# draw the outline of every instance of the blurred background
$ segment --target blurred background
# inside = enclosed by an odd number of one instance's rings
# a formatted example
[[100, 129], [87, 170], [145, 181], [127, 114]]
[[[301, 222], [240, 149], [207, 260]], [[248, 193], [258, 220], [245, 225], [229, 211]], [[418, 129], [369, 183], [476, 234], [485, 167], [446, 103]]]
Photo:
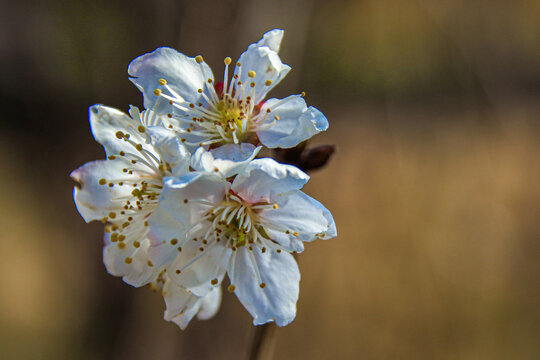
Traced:
[[141, 0], [3, 1], [0, 7], [0, 182], [2, 206], [0, 210], [0, 359], [244, 359], [254, 332], [250, 317], [233, 295], [225, 294], [220, 313], [211, 321], [193, 321], [185, 332], [162, 319], [163, 299], [146, 288], [138, 290], [107, 274], [101, 261], [102, 223], [85, 224], [73, 206], [70, 171], [88, 161], [104, 158], [101, 146], [93, 141], [87, 121], [87, 107], [98, 102], [126, 110], [129, 104], [142, 105], [141, 93], [127, 80], [127, 65], [132, 59], [159, 46], [171, 46], [191, 56], [202, 54], [218, 78], [222, 75], [224, 56], [236, 57], [266, 31], [276, 27], [286, 29], [281, 58], [294, 69], [270, 96], [280, 97], [306, 90], [308, 103], [322, 110], [330, 121], [330, 129], [312, 139], [313, 144], [336, 143], [337, 152], [327, 167], [314, 173], [305, 191], [332, 210], [340, 234], [336, 240], [313, 242], [299, 258], [302, 277], [297, 319], [291, 325], [276, 330], [269, 359], [540, 359], [540, 2], [533, 0], [498, 1], [300, 0], [145, 1]]

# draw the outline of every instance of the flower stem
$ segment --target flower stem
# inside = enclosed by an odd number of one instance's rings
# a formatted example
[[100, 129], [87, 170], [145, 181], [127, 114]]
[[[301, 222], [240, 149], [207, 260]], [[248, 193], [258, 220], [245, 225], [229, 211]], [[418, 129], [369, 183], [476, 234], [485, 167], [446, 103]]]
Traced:
[[274, 340], [275, 338], [275, 325], [271, 323], [267, 323], [259, 326], [254, 327], [254, 332], [251, 347], [248, 360], [257, 360], [268, 359], [272, 358]]

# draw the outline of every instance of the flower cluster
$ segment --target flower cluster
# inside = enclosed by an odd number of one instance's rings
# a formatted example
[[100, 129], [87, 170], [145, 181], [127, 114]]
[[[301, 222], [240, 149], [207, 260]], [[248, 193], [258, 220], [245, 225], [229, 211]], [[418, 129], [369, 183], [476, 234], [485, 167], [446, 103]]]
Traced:
[[145, 111], [132, 106], [128, 114], [103, 105], [92, 105], [89, 112], [92, 134], [105, 150], [108, 159], [89, 162], [70, 174], [76, 182], [74, 198], [78, 211], [86, 222], [98, 220], [105, 224], [104, 263], [109, 273], [136, 287], [147, 285], [163, 294], [166, 305], [165, 319], [177, 323], [183, 330], [195, 315], [202, 320], [217, 313], [221, 300], [221, 284], [227, 274], [227, 290], [234, 293], [253, 317], [255, 325], [275, 321], [280, 327], [289, 323], [295, 318], [299, 287], [300, 274], [293, 254], [303, 251], [305, 242], [336, 237], [336, 228], [330, 212], [318, 202], [300, 190], [310, 177], [295, 166], [282, 164], [270, 158], [256, 158], [261, 148], [291, 148], [328, 128], [328, 122], [320, 111], [306, 105], [302, 94], [279, 99], [265, 99], [268, 92], [285, 77], [291, 67], [282, 63], [278, 55], [283, 30], [272, 30], [240, 56], [229, 78], [231, 59], [226, 57], [223, 82], [216, 82], [210, 69], [201, 56], [189, 57], [169, 48], [159, 48], [132, 61], [128, 70], [131, 80], [143, 93]]

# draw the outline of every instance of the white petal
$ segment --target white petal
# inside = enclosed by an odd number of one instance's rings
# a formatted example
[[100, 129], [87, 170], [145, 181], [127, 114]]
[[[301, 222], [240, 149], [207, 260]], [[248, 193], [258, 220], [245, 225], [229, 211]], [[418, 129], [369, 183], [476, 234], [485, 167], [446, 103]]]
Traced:
[[[198, 93], [198, 89], [204, 89], [209, 78], [213, 81], [213, 75], [211, 70], [206, 63], [196, 63], [195, 58], [191, 58], [170, 48], [164, 47], [160, 47], [150, 53], [145, 54], [136, 58], [129, 64], [128, 71], [131, 81], [143, 92], [145, 108], [152, 108], [159, 97], [153, 94], [155, 89], [160, 89], [166, 94], [168, 93], [166, 89], [158, 83], [160, 79], [166, 80], [168, 85], [188, 103], [196, 103], [202, 100], [202, 96]], [[156, 107], [155, 111], [160, 111]]]
[[262, 39], [257, 42], [258, 47], [265, 46], [266, 46], [277, 53], [279, 52], [284, 31], [280, 29], [274, 29], [269, 31], [264, 34]]
[[276, 227], [282, 227], [286, 231], [278, 231], [265, 228], [271, 239], [279, 243], [287, 249], [299, 251], [298, 249], [294, 248], [296, 243], [300, 241], [312, 241], [316, 239], [327, 239], [336, 236], [335, 229], [335, 224], [330, 213], [322, 204], [300, 191], [296, 191], [276, 196], [274, 199], [279, 208], [271, 209], [261, 211], [260, 216], [266, 222], [272, 224]]
[[171, 261], [176, 257], [178, 245], [170, 245], [170, 240], [177, 239], [179, 245], [187, 232], [191, 230], [194, 225], [200, 222], [209, 206], [200, 203], [195, 200], [204, 200], [215, 204], [223, 198], [228, 188], [228, 182], [215, 177], [211, 175], [205, 176], [199, 173], [189, 173], [179, 178], [164, 178], [164, 185], [157, 208], [153, 212], [148, 221], [150, 230], [149, 237], [153, 246], [149, 251], [151, 261], [159, 266]]
[[219, 309], [221, 304], [222, 294], [222, 289], [220, 285], [219, 287], [215, 288], [210, 292], [206, 295], [200, 298], [200, 302], [201, 307], [196, 317], [201, 320], [207, 320], [211, 318], [216, 314]]
[[261, 148], [248, 143], [243, 143], [241, 144], [230, 144], [224, 145], [210, 151], [200, 148], [193, 154], [191, 166], [197, 171], [206, 172], [214, 172], [225, 178], [227, 178], [236, 174], [249, 163], [249, 161], [253, 160], [260, 150]]
[[[245, 85], [245, 94], [253, 90], [252, 100], [256, 103], [260, 102], [272, 88], [278, 84], [287, 74], [291, 70], [290, 66], [282, 63], [278, 54], [267, 46], [259, 46], [259, 44], [251, 44], [246, 51], [242, 54], [238, 60], [241, 66], [236, 66], [234, 73], [239, 75], [238, 80]], [[248, 77], [249, 71], [255, 71], [255, 78]], [[237, 97], [241, 95], [241, 91], [237, 91]], [[251, 82], [254, 82], [254, 87], [249, 86]], [[264, 84], [269, 80], [271, 83], [268, 85]]]
[[232, 189], [244, 199], [252, 203], [256, 203], [262, 201], [270, 202], [275, 195], [285, 192], [299, 189], [308, 181], [309, 176], [294, 166], [281, 164], [269, 158], [254, 159], [241, 173], [237, 175], [232, 185]]
[[[200, 238], [196, 241], [190, 239], [182, 246], [182, 250], [167, 268], [168, 275], [175, 283], [189, 290], [198, 296], [203, 296], [209, 293], [213, 289], [220, 284], [225, 274], [231, 250], [220, 245], [215, 246], [209, 245], [203, 245]], [[184, 269], [192, 260], [196, 260]], [[211, 284], [212, 280], [214, 280], [215, 284]], [[202, 253], [199, 249], [203, 249]], [[179, 274], [180, 268], [182, 270]]]
[[201, 306], [201, 299], [191, 293], [167, 278], [164, 286], [162, 292], [166, 305], [166, 309], [164, 313], [164, 319], [167, 321], [171, 321], [175, 323], [183, 330], [185, 329], [191, 320], [197, 313]]
[[147, 251], [150, 245], [149, 239], [145, 239], [140, 242], [140, 246], [137, 248], [133, 246], [133, 239], [126, 238], [122, 247], [118, 247], [118, 242], [111, 242], [107, 240], [108, 244], [104, 247], [103, 254], [103, 260], [108, 272], [112, 275], [117, 276], [122, 276], [124, 281], [132, 286], [139, 287], [154, 281], [159, 272], [159, 268], [148, 265], [148, 255]]
[[92, 132], [96, 141], [103, 145], [107, 155], [117, 155], [120, 151], [131, 152], [135, 151], [134, 146], [123, 140], [116, 136], [118, 130], [124, 134], [129, 134], [131, 139], [137, 143], [144, 144], [145, 140], [137, 130], [140, 123], [138, 119], [132, 119], [126, 114], [119, 110], [102, 105], [97, 104], [89, 107], [89, 117]]
[[249, 251], [245, 246], [237, 249], [234, 269], [229, 269], [229, 274], [233, 274], [231, 282], [235, 287], [234, 291], [238, 298], [254, 319], [253, 324], [258, 325], [273, 321], [279, 326], [287, 325], [293, 320], [296, 314], [296, 303], [298, 299], [300, 274], [293, 256], [285, 252], [277, 253], [273, 251], [261, 252], [257, 247], [251, 251], [265, 287], [262, 289], [257, 278], [253, 262], [250, 258]]
[[74, 187], [73, 196], [77, 209], [85, 221], [99, 220], [106, 216], [112, 211], [120, 211], [125, 203], [125, 200], [114, 200], [120, 197], [130, 195], [133, 188], [126, 185], [120, 186], [116, 184], [112, 187], [98, 184], [100, 179], [113, 179], [135, 177], [123, 173], [122, 170], [126, 163], [119, 158], [114, 160], [101, 160], [87, 163], [72, 172], [70, 176], [81, 185]]
[[163, 127], [154, 126], [146, 129], [151, 139], [153, 147], [163, 161], [167, 162], [171, 167], [173, 176], [179, 177], [188, 172], [190, 160], [190, 155], [186, 148], [175, 133]]
[[317, 134], [322, 131], [325, 131], [328, 127], [328, 122], [326, 118], [320, 111], [313, 107], [307, 107], [303, 98], [298, 95], [292, 95], [282, 100], [274, 99], [270, 99], [264, 103], [261, 112], [265, 113], [268, 108], [272, 111], [266, 115], [265, 120], [261, 125], [274, 121], [276, 115], [279, 119], [273, 125], [263, 130], [257, 131], [257, 134], [262, 144], [270, 148], [288, 148], [293, 147]]

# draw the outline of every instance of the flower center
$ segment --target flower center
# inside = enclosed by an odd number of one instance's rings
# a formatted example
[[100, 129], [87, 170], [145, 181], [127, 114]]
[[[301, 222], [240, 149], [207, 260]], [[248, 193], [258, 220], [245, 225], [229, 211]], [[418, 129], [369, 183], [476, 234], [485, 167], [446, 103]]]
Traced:
[[[123, 140], [133, 146], [133, 151], [121, 151], [116, 155], [108, 155], [108, 161], [124, 162], [124, 166], [116, 178], [101, 178], [98, 182], [100, 186], [131, 188], [131, 192], [126, 191], [126, 195], [112, 199], [118, 206], [118, 211], [112, 211], [101, 221], [107, 224], [105, 231], [110, 233], [111, 242], [118, 242], [118, 248], [125, 248], [124, 239], [131, 238], [134, 247], [138, 248], [147, 230], [148, 223], [146, 220], [157, 205], [157, 201], [162, 189], [162, 178], [170, 174], [171, 169], [169, 164], [160, 160], [154, 153], [144, 148], [142, 144], [133, 141], [128, 134], [119, 131], [115, 134], [119, 140]], [[144, 133], [144, 127], [139, 127], [139, 132]]]
[[[251, 142], [257, 143], [256, 132], [273, 124], [263, 123], [267, 112], [260, 113], [261, 100], [264, 96], [264, 91], [256, 91], [256, 74], [254, 70], [243, 69], [241, 64], [237, 63], [234, 75], [229, 79], [229, 66], [231, 62], [231, 58], [226, 58], [223, 82], [214, 83], [214, 79], [208, 78], [203, 87], [197, 90], [202, 102], [194, 103], [189, 103], [169, 85], [166, 79], [159, 79], [158, 83], [159, 87], [154, 90], [154, 95], [165, 98], [173, 108], [180, 111], [174, 111], [166, 116], [175, 120], [175, 124], [170, 124], [169, 127], [175, 130], [187, 145], [198, 146], [217, 146], [229, 143]], [[203, 60], [201, 56], [197, 56], [195, 60], [201, 67], [201, 73], [205, 74], [203, 67]], [[200, 141], [187, 141], [188, 134], [200, 137]], [[247, 79], [244, 83], [239, 79], [243, 71], [247, 71]], [[264, 84], [266, 88], [272, 84], [272, 80], [266, 80]]]

